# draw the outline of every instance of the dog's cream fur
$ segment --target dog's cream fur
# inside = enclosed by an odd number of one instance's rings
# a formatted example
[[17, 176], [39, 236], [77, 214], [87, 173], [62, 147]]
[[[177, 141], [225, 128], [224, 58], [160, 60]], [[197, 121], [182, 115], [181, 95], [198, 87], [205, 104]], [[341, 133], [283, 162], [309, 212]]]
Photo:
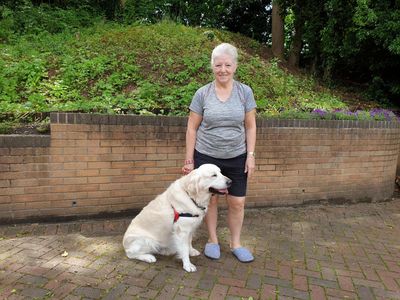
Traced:
[[[197, 267], [190, 262], [189, 256], [196, 256], [201, 253], [192, 247], [192, 237], [195, 230], [201, 223], [206, 212], [210, 199], [212, 193], [209, 188], [214, 189], [214, 192], [226, 193], [231, 180], [221, 174], [220, 170], [217, 166], [210, 164], [205, 164], [172, 183], [165, 192], [159, 195], [146, 206], [132, 221], [123, 238], [123, 244], [127, 257], [151, 263], [157, 261], [153, 254], [171, 255], [176, 254], [182, 260], [183, 268], [188, 272], [195, 272]], [[190, 213], [199, 217], [181, 217], [174, 223], [174, 209], [179, 213]]]

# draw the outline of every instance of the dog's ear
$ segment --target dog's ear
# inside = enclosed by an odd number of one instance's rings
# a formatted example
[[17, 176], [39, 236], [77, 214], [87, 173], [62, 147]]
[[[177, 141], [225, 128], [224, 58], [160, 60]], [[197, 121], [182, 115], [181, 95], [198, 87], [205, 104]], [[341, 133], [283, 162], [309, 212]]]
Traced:
[[190, 197], [194, 198], [196, 194], [197, 195], [199, 191], [199, 175], [197, 171], [197, 169], [195, 169], [186, 176], [185, 181], [185, 188]]

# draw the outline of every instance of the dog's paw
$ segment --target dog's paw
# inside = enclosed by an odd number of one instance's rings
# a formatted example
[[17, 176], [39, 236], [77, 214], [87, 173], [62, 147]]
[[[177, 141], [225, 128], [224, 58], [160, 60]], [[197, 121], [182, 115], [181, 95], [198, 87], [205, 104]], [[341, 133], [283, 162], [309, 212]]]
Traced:
[[197, 270], [196, 266], [190, 263], [186, 263], [188, 264], [184, 264], [183, 267], [185, 271], [190, 272], [196, 272]]
[[190, 250], [190, 256], [199, 256], [201, 253], [197, 250], [193, 248]]
[[155, 256], [154, 256], [150, 254], [144, 254], [142, 255], [136, 256], [135, 258], [142, 261], [149, 263], [153, 263], [157, 261], [156, 260]]

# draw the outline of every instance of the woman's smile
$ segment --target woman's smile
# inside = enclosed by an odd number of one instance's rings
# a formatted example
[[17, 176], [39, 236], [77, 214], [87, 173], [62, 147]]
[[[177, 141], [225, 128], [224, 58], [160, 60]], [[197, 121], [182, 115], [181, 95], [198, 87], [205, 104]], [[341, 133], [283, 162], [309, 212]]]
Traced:
[[236, 64], [229, 55], [221, 55], [215, 59], [213, 66], [213, 72], [216, 80], [220, 82], [220, 83], [224, 83], [228, 82], [232, 80], [236, 70]]

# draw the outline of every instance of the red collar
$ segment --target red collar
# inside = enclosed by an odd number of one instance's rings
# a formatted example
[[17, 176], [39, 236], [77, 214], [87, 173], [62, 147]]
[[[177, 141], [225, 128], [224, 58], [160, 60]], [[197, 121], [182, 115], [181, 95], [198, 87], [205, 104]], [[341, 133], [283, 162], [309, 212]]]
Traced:
[[199, 217], [199, 215], [194, 215], [190, 213], [178, 213], [174, 207], [172, 206], [174, 213], [174, 221], [173, 221], [174, 223], [178, 221], [179, 217]]

